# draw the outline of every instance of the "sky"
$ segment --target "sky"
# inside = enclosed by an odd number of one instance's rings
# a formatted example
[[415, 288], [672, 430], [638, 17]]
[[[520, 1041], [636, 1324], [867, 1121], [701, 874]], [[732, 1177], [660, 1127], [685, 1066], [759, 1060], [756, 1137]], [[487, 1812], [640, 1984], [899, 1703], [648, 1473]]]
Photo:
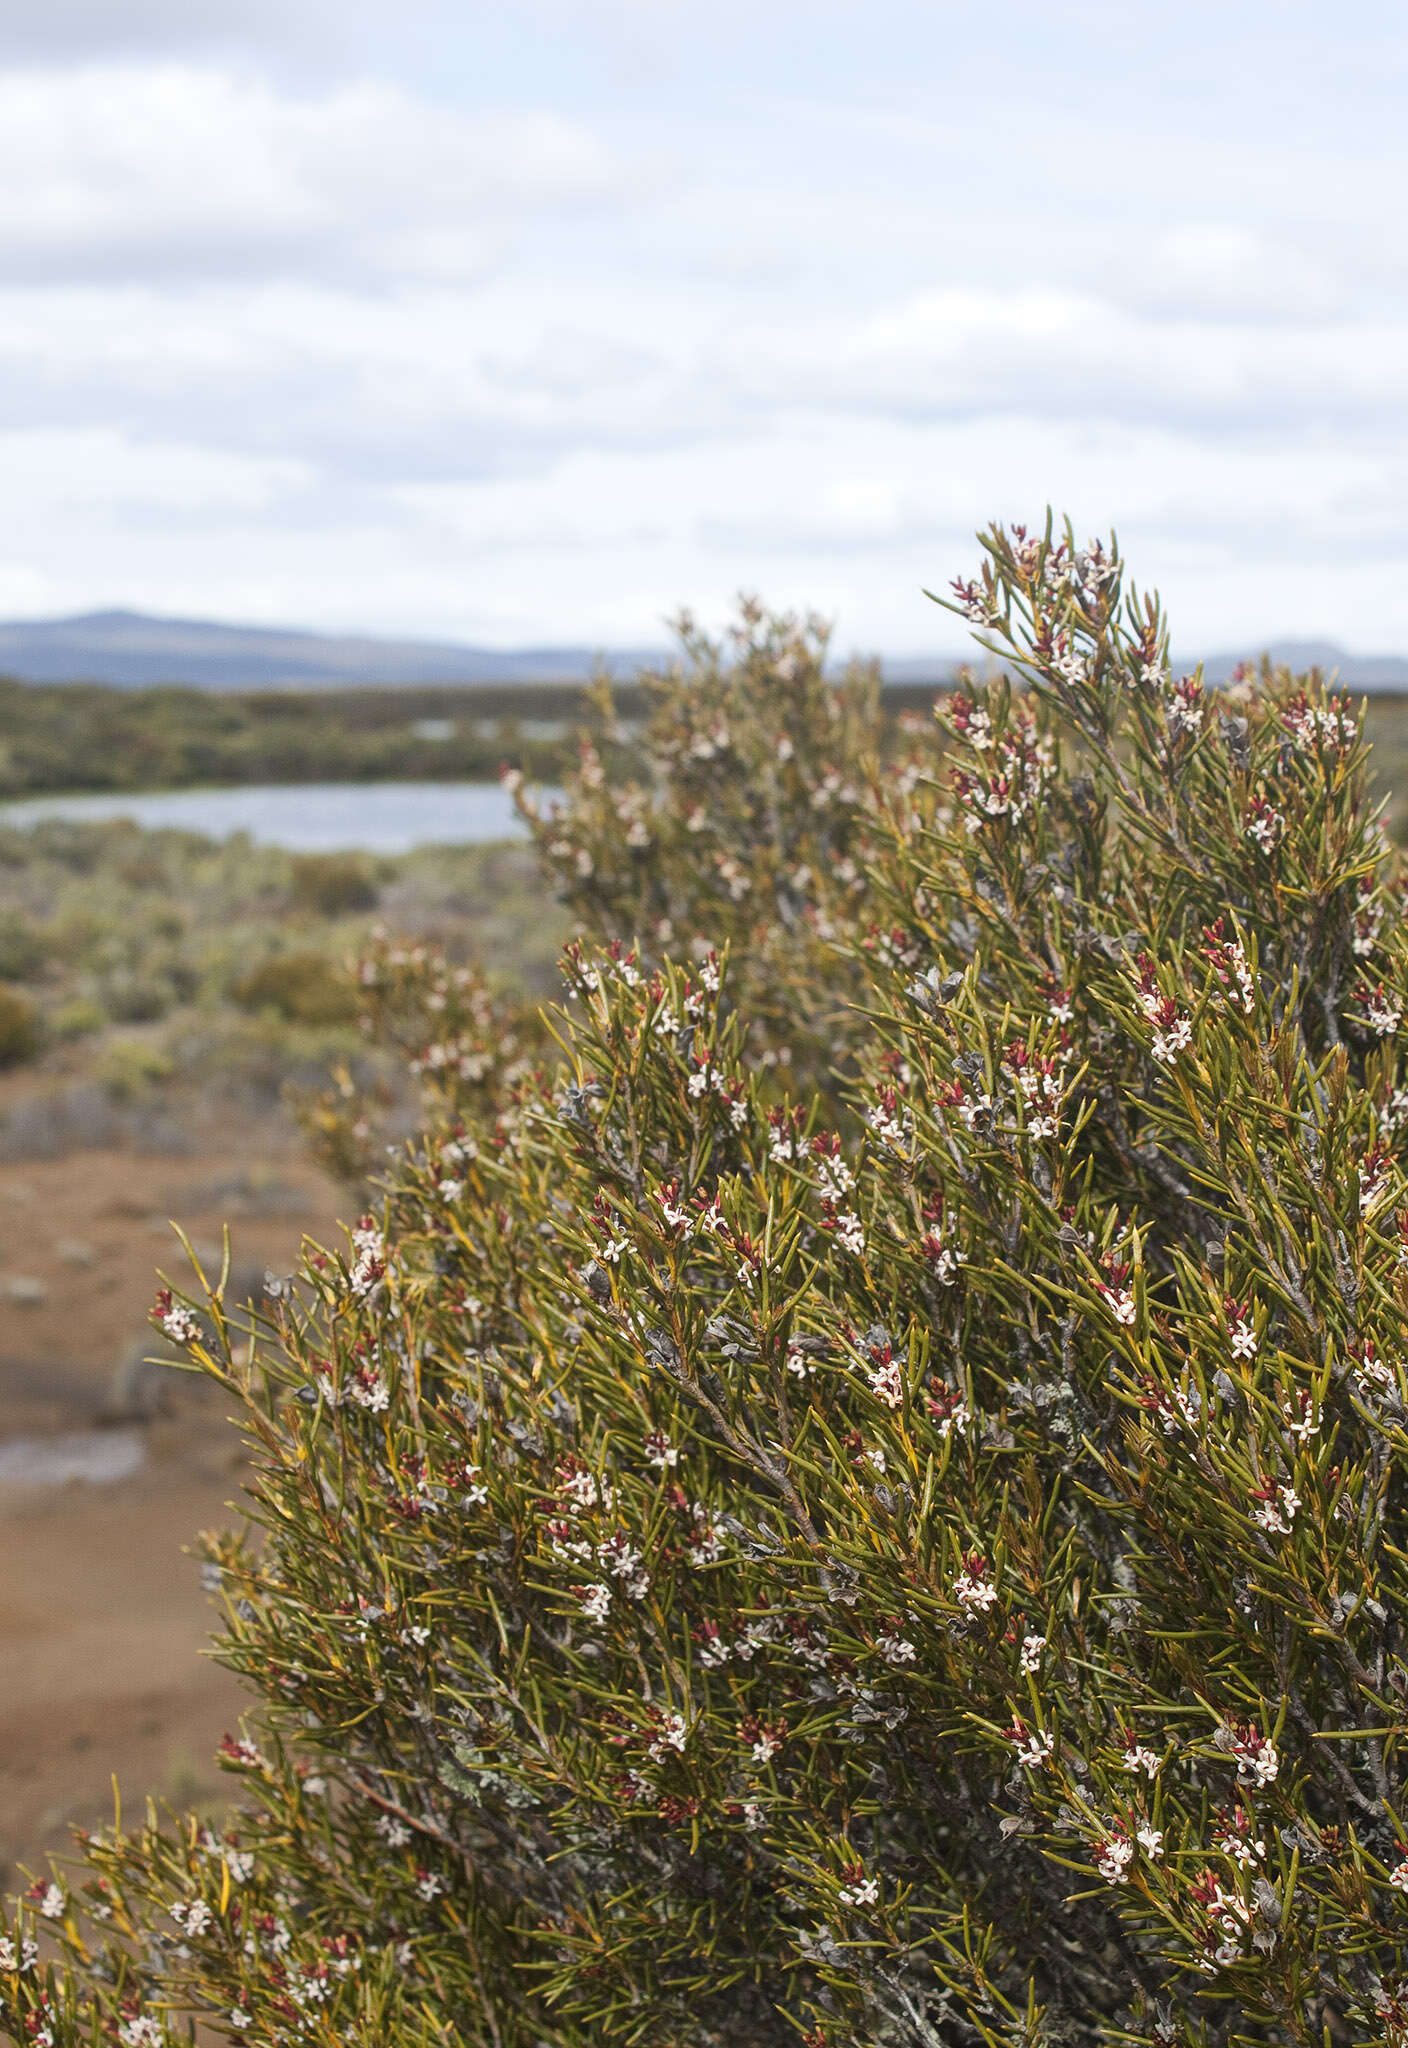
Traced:
[[1408, 11], [1368, 0], [1351, 10], [1286, 0], [866, 0], [127, 0], [9, 0], [0, 24], [0, 617], [43, 617], [118, 604], [171, 615], [513, 645], [657, 643], [680, 606], [718, 627], [742, 590], [834, 620], [837, 651], [950, 654], [964, 629], [922, 595], [974, 567], [978, 526], [1069, 513], [1081, 536], [1116, 529], [1136, 580], [1165, 594], [1178, 645], [1202, 651], [1312, 635], [1366, 654], [1408, 647]]

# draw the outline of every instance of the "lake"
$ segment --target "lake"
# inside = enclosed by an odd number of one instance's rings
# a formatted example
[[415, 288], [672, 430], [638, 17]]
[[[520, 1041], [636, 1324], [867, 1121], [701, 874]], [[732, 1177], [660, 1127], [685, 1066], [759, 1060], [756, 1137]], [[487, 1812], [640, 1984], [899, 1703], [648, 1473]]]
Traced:
[[256, 785], [219, 789], [65, 795], [0, 803], [0, 825], [24, 827], [51, 818], [101, 822], [125, 817], [148, 829], [175, 828], [221, 839], [245, 832], [253, 842], [303, 852], [354, 850], [393, 855], [427, 844], [477, 843], [526, 836], [508, 794], [497, 783], [413, 782]]

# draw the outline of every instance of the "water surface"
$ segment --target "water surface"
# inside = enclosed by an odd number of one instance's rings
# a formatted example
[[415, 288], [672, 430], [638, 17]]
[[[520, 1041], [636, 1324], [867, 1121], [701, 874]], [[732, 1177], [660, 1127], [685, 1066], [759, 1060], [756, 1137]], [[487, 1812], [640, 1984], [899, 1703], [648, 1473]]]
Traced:
[[394, 855], [424, 844], [478, 843], [525, 836], [508, 794], [495, 782], [428, 782], [334, 783], [241, 786], [236, 788], [171, 790], [146, 793], [88, 793], [27, 799], [0, 805], [0, 825], [24, 827], [50, 817], [98, 822], [126, 818], [147, 829], [176, 828], [222, 840], [242, 831], [255, 843], [304, 852], [355, 850]]
[[45, 1437], [16, 1437], [0, 1443], [0, 1489], [50, 1488], [77, 1481], [95, 1484], [110, 1484], [131, 1476], [144, 1462], [145, 1450], [140, 1434], [134, 1430], [92, 1430]]

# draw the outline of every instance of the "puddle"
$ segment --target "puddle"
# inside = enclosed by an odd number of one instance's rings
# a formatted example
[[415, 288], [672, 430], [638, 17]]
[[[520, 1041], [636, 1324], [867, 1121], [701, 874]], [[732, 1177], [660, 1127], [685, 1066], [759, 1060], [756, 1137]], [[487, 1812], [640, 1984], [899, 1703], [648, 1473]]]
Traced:
[[109, 1484], [131, 1476], [144, 1463], [145, 1449], [141, 1435], [137, 1430], [101, 1430], [70, 1433], [48, 1437], [19, 1437], [0, 1442], [0, 1487], [33, 1489], [57, 1487], [78, 1481], [94, 1484]]

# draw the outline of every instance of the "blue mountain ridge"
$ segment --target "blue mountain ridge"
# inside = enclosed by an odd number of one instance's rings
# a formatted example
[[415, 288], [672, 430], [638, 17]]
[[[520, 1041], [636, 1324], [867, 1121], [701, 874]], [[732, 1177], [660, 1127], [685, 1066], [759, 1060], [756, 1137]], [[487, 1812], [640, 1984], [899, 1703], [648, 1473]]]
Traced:
[[[599, 649], [578, 645], [502, 649], [444, 642], [328, 634], [304, 630], [243, 626], [109, 609], [59, 619], [0, 622], [0, 673], [28, 682], [93, 681], [126, 688], [174, 682], [210, 690], [368, 686], [585, 682], [598, 667], [622, 679], [670, 657], [667, 645]], [[1228, 679], [1239, 660], [1258, 657], [1264, 645], [1274, 660], [1299, 671], [1314, 666], [1336, 671], [1348, 690], [1408, 689], [1408, 655], [1353, 655], [1331, 641], [1283, 639], [1204, 657], [1204, 673], [1214, 682]], [[916, 686], [947, 682], [960, 662], [953, 656], [881, 657], [886, 682]]]

